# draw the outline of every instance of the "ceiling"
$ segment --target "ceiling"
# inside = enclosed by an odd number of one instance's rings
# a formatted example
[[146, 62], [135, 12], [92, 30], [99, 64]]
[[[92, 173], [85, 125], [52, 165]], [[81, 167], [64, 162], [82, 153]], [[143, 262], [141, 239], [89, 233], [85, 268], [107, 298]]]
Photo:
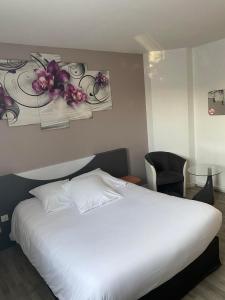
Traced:
[[147, 50], [166, 49], [195, 46], [204, 43], [225, 38], [225, 0], [88, 0], [40, 0], [36, 1], [30, 0], [8, 0], [1, 3], [0, 18], [0, 42], [37, 45], [71, 48], [137, 53], [141, 53]]

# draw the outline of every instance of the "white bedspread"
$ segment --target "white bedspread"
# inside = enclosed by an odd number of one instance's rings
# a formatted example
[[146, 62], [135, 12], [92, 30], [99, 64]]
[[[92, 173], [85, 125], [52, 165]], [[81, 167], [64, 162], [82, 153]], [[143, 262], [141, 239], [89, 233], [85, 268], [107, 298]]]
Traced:
[[26, 255], [42, 276], [57, 297], [61, 300], [128, 300], [137, 299], [169, 279], [182, 270], [203, 252], [217, 233], [221, 225], [221, 213], [213, 207], [203, 203], [169, 196], [154, 192], [129, 183], [122, 191], [124, 198], [84, 215], [79, 215], [75, 208], [65, 210], [51, 214], [45, 214], [38, 200], [34, 198], [21, 202], [15, 210], [13, 217], [11, 238], [18, 242]]

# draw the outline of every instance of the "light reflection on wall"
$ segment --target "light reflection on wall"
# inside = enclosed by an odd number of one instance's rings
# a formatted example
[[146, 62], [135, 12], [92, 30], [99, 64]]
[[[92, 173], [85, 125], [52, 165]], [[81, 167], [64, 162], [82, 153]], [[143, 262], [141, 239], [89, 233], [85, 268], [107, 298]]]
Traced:
[[[155, 79], [158, 75], [157, 66], [161, 61], [165, 59], [165, 53], [163, 45], [161, 45], [153, 35], [148, 33], [141, 33], [143, 34], [136, 35], [134, 38], [137, 43], [144, 49], [145, 53], [144, 55], [148, 54], [147, 55], [147, 57], [148, 63], [145, 63], [145, 67], [146, 69], [145, 71], [150, 79], [154, 77]], [[159, 80], [163, 80], [163, 78], [159, 76]]]
[[[154, 76], [155, 79], [158, 75], [157, 65], [162, 61], [165, 59], [165, 51], [164, 50], [160, 51], [149, 51], [148, 54], [148, 73], [151, 80]], [[162, 76], [161, 78], [160, 76], [159, 80], [163, 80]]]

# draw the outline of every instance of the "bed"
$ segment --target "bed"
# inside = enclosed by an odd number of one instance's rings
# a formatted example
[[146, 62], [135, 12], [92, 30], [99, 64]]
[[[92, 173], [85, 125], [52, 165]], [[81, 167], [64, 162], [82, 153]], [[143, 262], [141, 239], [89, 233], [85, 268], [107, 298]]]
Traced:
[[[183, 199], [162, 194], [132, 184], [128, 184], [119, 190], [123, 198], [81, 216], [75, 208], [65, 209], [56, 213], [48, 215], [43, 210], [38, 199], [27, 197], [17, 203], [13, 210], [11, 238], [18, 243], [29, 260], [35, 267], [58, 299], [63, 300], [126, 300], [139, 299], [143, 297], [147, 299], [177, 299], [207, 274], [217, 268], [220, 264], [218, 252], [218, 241], [215, 237], [220, 228], [222, 217], [220, 212], [212, 206], [196, 201]], [[174, 287], [177, 282], [186, 283], [178, 293]], [[194, 282], [189, 283], [191, 277], [195, 278]], [[126, 167], [121, 173], [127, 173]]]

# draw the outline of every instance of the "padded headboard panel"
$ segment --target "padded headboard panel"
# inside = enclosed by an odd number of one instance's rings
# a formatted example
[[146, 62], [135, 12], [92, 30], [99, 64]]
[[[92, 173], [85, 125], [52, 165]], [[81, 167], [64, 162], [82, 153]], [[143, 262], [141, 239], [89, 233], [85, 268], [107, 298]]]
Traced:
[[[32, 197], [28, 192], [33, 188], [54, 181], [73, 178], [82, 174], [93, 170], [97, 168], [100, 168], [105, 171], [118, 178], [128, 175], [129, 172], [128, 167], [128, 160], [127, 149], [122, 148], [114, 150], [96, 154], [91, 161], [84, 166], [80, 169], [68, 175], [63, 177], [46, 180], [39, 180], [26, 178], [19, 175], [13, 174], [5, 175], [0, 177], [0, 216], [7, 214], [9, 217], [9, 221], [0, 224], [2, 231], [2, 238], [4, 237], [6, 241], [5, 244], [9, 243], [8, 237], [11, 230], [11, 217], [14, 210], [17, 204], [21, 201]], [[1, 250], [1, 244], [0, 247]]]

